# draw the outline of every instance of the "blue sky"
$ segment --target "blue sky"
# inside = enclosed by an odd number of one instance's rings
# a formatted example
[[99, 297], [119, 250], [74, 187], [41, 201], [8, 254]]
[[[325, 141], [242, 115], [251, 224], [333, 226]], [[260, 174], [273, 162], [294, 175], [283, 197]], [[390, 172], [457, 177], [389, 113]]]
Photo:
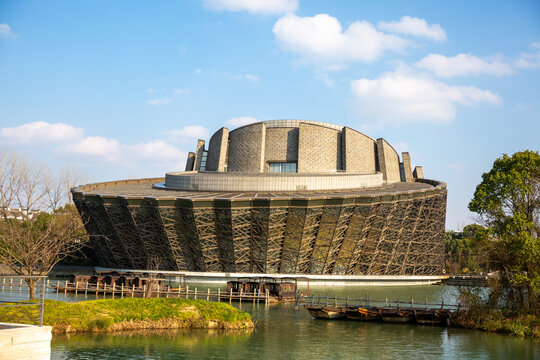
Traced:
[[205, 139], [222, 125], [231, 128], [250, 121], [290, 118], [314, 120], [349, 125], [375, 138], [384, 137], [400, 151], [410, 151], [413, 165], [423, 165], [425, 176], [449, 183], [447, 228], [456, 229], [475, 220], [466, 207], [481, 177], [501, 154], [540, 147], [540, 1], [392, 1], [242, 0], [132, 1], [0, 1], [0, 148], [25, 153], [56, 170], [66, 165], [79, 167], [91, 181], [160, 176], [167, 171], [183, 170], [186, 154], [194, 149], [197, 138]]

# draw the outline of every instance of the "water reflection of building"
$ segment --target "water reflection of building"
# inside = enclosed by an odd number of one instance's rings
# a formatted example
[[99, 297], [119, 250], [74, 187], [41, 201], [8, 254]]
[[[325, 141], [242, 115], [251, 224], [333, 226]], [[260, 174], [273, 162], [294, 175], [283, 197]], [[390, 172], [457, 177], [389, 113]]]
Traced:
[[232, 130], [221, 128], [210, 139], [208, 145], [202, 140], [198, 141], [196, 151], [188, 155], [185, 171], [169, 173], [163, 178], [126, 180], [85, 185], [72, 190], [75, 202], [86, 223], [100, 264], [104, 266], [126, 268], [145, 268], [149, 257], [160, 257], [162, 269], [204, 272], [233, 272], [299, 274], [438, 275], [443, 271], [446, 200], [446, 184], [423, 178], [422, 167], [411, 168], [409, 153], [398, 154], [385, 139], [375, 139], [350, 128], [320, 122], [293, 120], [276, 120], [251, 124]]

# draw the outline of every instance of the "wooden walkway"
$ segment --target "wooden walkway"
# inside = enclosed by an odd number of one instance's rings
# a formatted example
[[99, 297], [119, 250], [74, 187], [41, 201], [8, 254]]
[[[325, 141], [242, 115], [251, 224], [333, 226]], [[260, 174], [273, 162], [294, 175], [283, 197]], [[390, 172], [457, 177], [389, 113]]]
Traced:
[[[204, 290], [200, 290], [196, 287], [192, 288], [188, 286], [175, 288], [168, 286], [161, 286], [157, 285], [150, 293], [146, 286], [140, 287], [130, 286], [132, 287], [118, 286], [114, 283], [110, 285], [104, 284], [98, 284], [61, 281], [56, 281], [46, 280], [46, 293], [53, 291], [60, 294], [74, 293], [76, 295], [82, 294], [86, 295], [90, 294], [107, 296], [124, 298], [125, 297], [143, 297], [164, 298], [200, 299], [217, 302], [230, 302], [234, 301], [258, 303], [264, 302], [266, 304], [270, 303], [271, 298], [268, 292], [243, 292], [223, 291], [219, 288], [215, 290], [208, 289]], [[17, 291], [20, 293], [28, 288], [22, 279], [16, 281], [3, 279], [4, 280], [0, 285], [1, 291]]]

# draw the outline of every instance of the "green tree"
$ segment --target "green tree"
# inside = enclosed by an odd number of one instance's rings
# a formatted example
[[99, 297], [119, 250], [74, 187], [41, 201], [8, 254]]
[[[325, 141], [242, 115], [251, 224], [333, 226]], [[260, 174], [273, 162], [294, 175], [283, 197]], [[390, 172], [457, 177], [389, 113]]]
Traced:
[[540, 156], [538, 152], [528, 151], [522, 151], [510, 156], [505, 154], [494, 162], [492, 169], [487, 173], [483, 174], [481, 183], [477, 186], [474, 196], [469, 205], [470, 210], [479, 214], [496, 240], [491, 251], [492, 261], [499, 271], [499, 281], [492, 289], [491, 300], [493, 304], [501, 301], [508, 308], [522, 312], [538, 312], [540, 303], [540, 244], [538, 240], [540, 229]]

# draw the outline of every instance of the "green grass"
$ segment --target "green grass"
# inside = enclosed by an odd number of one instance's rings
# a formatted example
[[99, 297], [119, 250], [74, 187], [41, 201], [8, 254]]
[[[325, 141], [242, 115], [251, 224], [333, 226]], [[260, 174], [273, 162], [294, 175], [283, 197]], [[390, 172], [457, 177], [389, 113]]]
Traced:
[[517, 336], [531, 337], [540, 338], [540, 315], [529, 314], [513, 315], [505, 315], [501, 310], [493, 310], [480, 313], [468, 314], [456, 320], [455, 325], [463, 327], [507, 334]]
[[[148, 299], [136, 298], [82, 301], [77, 303], [69, 303], [52, 300], [45, 300], [44, 325], [52, 325], [54, 333], [81, 331], [111, 331], [140, 329], [147, 328], [181, 328], [185, 327], [204, 328], [218, 328], [233, 329], [250, 328], [254, 326], [249, 314], [236, 309], [228, 304], [189, 299], [172, 299], [154, 298]], [[0, 308], [0, 321], [16, 323], [35, 323], [37, 316], [37, 307], [23, 306], [25, 307], [14, 307]]]

